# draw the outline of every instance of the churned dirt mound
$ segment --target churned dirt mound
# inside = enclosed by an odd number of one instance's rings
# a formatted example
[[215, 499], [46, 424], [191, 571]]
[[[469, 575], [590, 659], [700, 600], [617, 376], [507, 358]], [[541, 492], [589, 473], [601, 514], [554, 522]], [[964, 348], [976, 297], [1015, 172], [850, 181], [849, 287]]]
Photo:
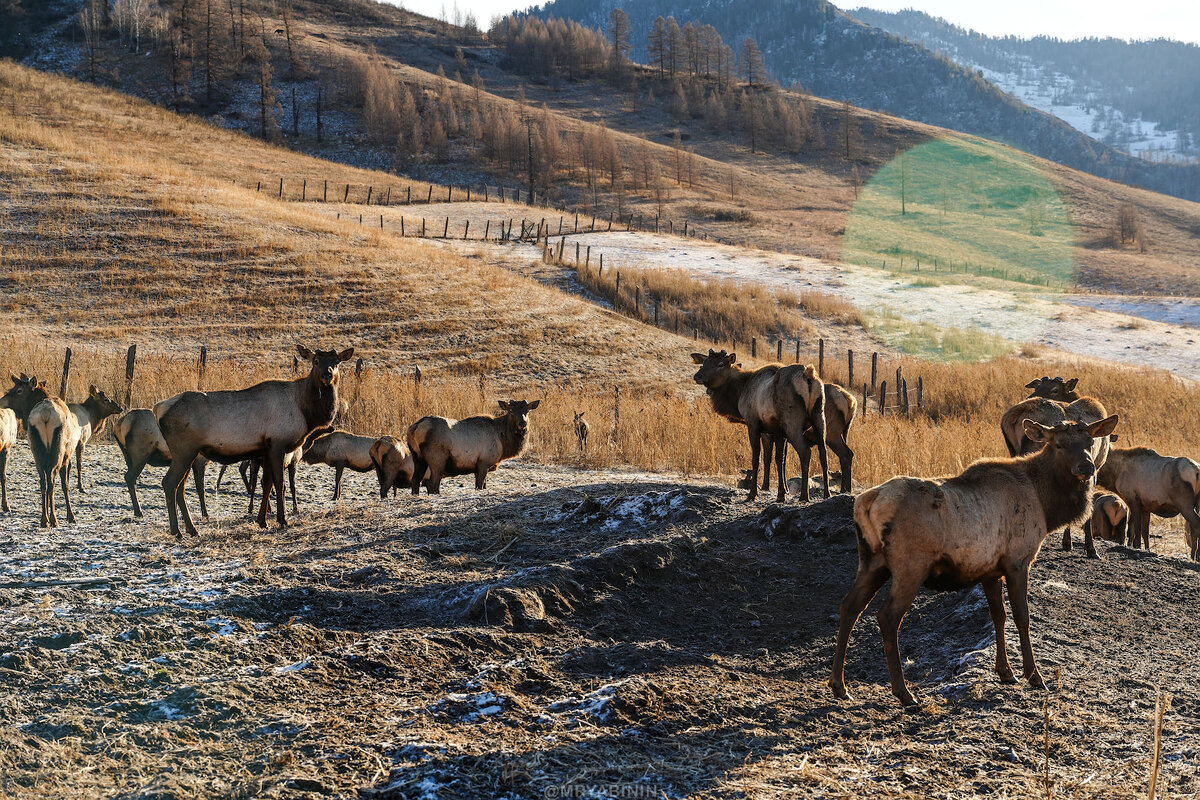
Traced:
[[[441, 497], [371, 497], [373, 476], [351, 476], [340, 505], [330, 502], [330, 473], [310, 466], [300, 472], [301, 513], [287, 532], [260, 531], [245, 519], [244, 500], [226, 485], [199, 540], [177, 544], [166, 535], [159, 471], [148, 470], [141, 487], [147, 520], [131, 519], [114, 448], [96, 447], [76, 510], [80, 524], [48, 532], [37, 529], [28, 455], [22, 444], [8, 466], [14, 512], [0, 518], [0, 792], [8, 796], [526, 798], [555, 797], [899, 797], [1046, 796], [1110, 798], [1144, 793], [1152, 738], [1151, 714], [1159, 691], [1172, 695], [1163, 730], [1163, 777], [1169, 797], [1200, 793], [1197, 763], [1200, 623], [1194, 612], [1200, 574], [1187, 562], [1101, 545], [1102, 562], [1048, 548], [1032, 571], [1033, 638], [1050, 692], [1000, 684], [993, 673], [994, 639], [981, 592], [922, 593], [901, 632], [908, 677], [923, 706], [906, 712], [891, 697], [872, 608], [857, 625], [846, 674], [854, 700], [836, 703], [826, 688], [839, 602], [857, 567], [850, 498], [839, 496], [806, 507], [746, 505], [726, 486], [645, 475], [504, 464], [479, 494], [461, 480], [449, 481]], [[1019, 659], [1010, 623], [1010, 656]]]

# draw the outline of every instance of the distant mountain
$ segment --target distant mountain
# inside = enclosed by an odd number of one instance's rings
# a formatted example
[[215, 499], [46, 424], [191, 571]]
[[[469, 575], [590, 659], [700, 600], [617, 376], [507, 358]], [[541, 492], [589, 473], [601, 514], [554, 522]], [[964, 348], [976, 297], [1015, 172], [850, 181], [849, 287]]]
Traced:
[[[1200, 166], [1152, 163], [1134, 158], [1015, 98], [985, 78], [984, 72], [964, 66], [921, 45], [855, 19], [824, 0], [641, 0], [622, 5], [630, 20], [634, 57], [645, 61], [646, 42], [656, 16], [673, 16], [680, 23], [710, 24], [737, 50], [746, 36], [755, 38], [769, 72], [783, 85], [798, 83], [814, 94], [1009, 143], [1034, 154], [1108, 178], [1195, 200], [1200, 199]], [[555, 0], [531, 11], [541, 17], [563, 17], [606, 30], [611, 4], [598, 4], [591, 0]]]
[[1195, 158], [1200, 151], [1200, 46], [1162, 39], [1142, 42], [1129, 42], [1113, 38], [1066, 41], [1053, 38], [990, 37], [914, 10], [889, 13], [861, 7], [848, 13], [867, 23], [915, 41], [968, 67], [981, 69], [990, 80], [1027, 103], [1062, 118], [1080, 130], [1123, 151], [1151, 159]]

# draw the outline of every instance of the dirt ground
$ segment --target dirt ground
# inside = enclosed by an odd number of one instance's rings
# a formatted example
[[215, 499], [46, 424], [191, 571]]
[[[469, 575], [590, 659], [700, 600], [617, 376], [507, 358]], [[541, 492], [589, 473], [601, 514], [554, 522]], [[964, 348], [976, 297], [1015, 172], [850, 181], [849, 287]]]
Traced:
[[[1200, 621], [1194, 611], [1200, 572], [1177, 556], [1152, 556], [1101, 543], [1099, 562], [1049, 544], [1032, 571], [1033, 639], [1050, 692], [999, 684], [993, 671], [994, 639], [981, 592], [922, 593], [901, 632], [907, 674], [923, 706], [906, 712], [892, 699], [872, 611], [857, 626], [846, 672], [854, 700], [835, 703], [826, 686], [839, 604], [856, 566], [849, 497], [838, 497], [781, 520], [767, 504], [743, 505], [728, 486], [648, 475], [504, 464], [479, 494], [455, 478], [440, 497], [378, 499], [373, 475], [351, 475], [342, 502], [332, 504], [330, 472], [302, 465], [299, 515], [287, 532], [256, 529], [228, 477], [198, 540], [178, 544], [167, 536], [158, 469], [147, 469], [140, 490], [147, 520], [132, 520], [115, 446], [89, 450], [77, 524], [40, 531], [27, 446], [21, 442], [9, 464], [11, 512], [0, 519], [0, 793], [14, 797], [252, 797], [539, 798], [586, 797], [1129, 797], [1145, 793], [1156, 693], [1172, 695], [1163, 730], [1161, 797], [1200, 794]], [[1178, 526], [1166, 526], [1151, 541], [1156, 550], [1182, 551]], [[90, 586], [46, 587], [29, 582], [97, 578]], [[1010, 621], [1010, 657], [1019, 658]]]

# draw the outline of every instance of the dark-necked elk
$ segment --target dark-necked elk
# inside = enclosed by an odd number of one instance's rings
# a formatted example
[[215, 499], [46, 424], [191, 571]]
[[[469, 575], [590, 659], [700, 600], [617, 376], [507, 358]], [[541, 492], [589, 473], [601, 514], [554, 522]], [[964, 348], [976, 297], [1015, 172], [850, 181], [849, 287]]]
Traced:
[[343, 474], [346, 469], [362, 473], [372, 470], [374, 466], [371, 456], [371, 449], [377, 439], [352, 434], [346, 431], [336, 430], [320, 436], [305, 447], [302, 458], [306, 464], [324, 464], [334, 467], [335, 471], [333, 501], [340, 500]]
[[1080, 395], [1075, 390], [1078, 383], [1078, 378], [1074, 378], [1065, 380], [1061, 377], [1054, 377], [1044, 376], [1029, 382], [1025, 387], [1031, 390], [1029, 397], [1034, 398], [1039, 397], [1066, 403], [1080, 399]]
[[301, 445], [314, 430], [331, 424], [337, 408], [340, 364], [353, 357], [353, 348], [342, 351], [313, 351], [298, 345], [298, 354], [312, 364], [308, 375], [294, 380], [269, 380], [241, 390], [209, 392], [186, 392], [170, 403], [155, 406], [155, 414], [173, 461], [163, 481], [168, 507], [171, 533], [180, 539], [179, 516], [190, 535], [197, 535], [183, 493], [187, 473], [198, 454], [218, 463], [233, 463], [248, 459], [263, 458], [263, 500], [258, 517], [259, 526], [266, 527], [266, 495], [275, 490], [277, 524], [287, 526], [284, 504], [284, 458]]
[[[148, 408], [135, 408], [121, 416], [113, 426], [113, 434], [126, 463], [124, 479], [128, 489], [135, 519], [143, 517], [136, 489], [137, 480], [147, 465], [157, 467], [169, 467], [171, 463], [171, 454], [162, 435], [153, 411]], [[193, 463], [192, 470], [202, 517], [208, 519], [204, 485], [204, 478], [207, 461], [203, 456], [198, 456]]]
[[388, 435], [378, 438], [371, 446], [370, 457], [378, 478], [381, 499], [386, 499], [388, 492], [410, 487], [414, 468], [413, 458], [406, 445], [395, 437]]
[[91, 384], [88, 396], [83, 403], [73, 403], [68, 406], [80, 427], [80, 437], [75, 449], [77, 485], [78, 491], [83, 492], [82, 475], [82, 457], [84, 449], [94, 435], [100, 431], [107, 419], [121, 411], [121, 406]]
[[585, 412], [574, 412], [573, 426], [577, 439], [578, 450], [582, 453], [586, 451], [590, 427], [589, 423], [584, 418]]
[[0, 510], [10, 512], [7, 495], [7, 461], [10, 450], [15, 446], [17, 439], [17, 414], [9, 408], [0, 408]]
[[1093, 538], [1123, 544], [1125, 540], [1128, 523], [1129, 509], [1122, 499], [1115, 494], [1104, 492], [1097, 492], [1094, 499], [1090, 526]]
[[75, 522], [69, 491], [69, 476], [72, 456], [80, 436], [80, 426], [64, 401], [50, 394], [44, 382], [38, 382], [36, 377], [12, 377], [14, 386], [0, 399], [0, 408], [11, 408], [24, 424], [38, 475], [42, 511], [41, 527], [57, 527], [58, 523], [54, 501], [54, 480], [60, 477], [68, 522]]
[[692, 360], [701, 366], [694, 376], [695, 382], [705, 386], [715, 412], [731, 421], [746, 424], [751, 451], [751, 481], [747, 501], [757, 498], [760, 450], [764, 436], [774, 443], [778, 482], [777, 502], [783, 502], [785, 495], [785, 470], [786, 444], [790, 442], [800, 456], [802, 484], [808, 486], [811, 449], [804, 432], [812, 428], [822, 471], [824, 496], [829, 498], [824, 386], [811, 365], [782, 366], [773, 364], [749, 372], [737, 366], [736, 354], [710, 350], [709, 354], [693, 353]]
[[[847, 442], [848, 431], [857, 413], [857, 401], [852, 394], [837, 384], [824, 383], [825, 402], [824, 407], [824, 419], [826, 428], [825, 443], [838, 457], [840, 468], [840, 490], [844, 493], [850, 493], [852, 489], [852, 474], [853, 452]], [[773, 449], [773, 443], [770, 437], [763, 437], [763, 473], [762, 490], [769, 490], [770, 466]], [[805, 430], [805, 438], [810, 446], [816, 445], [816, 433], [811, 426]]]
[[[1089, 423], [1098, 421], [1108, 416], [1106, 408], [1095, 398], [1077, 395], [1074, 391], [1076, 378], [1065, 382], [1060, 378], [1044, 378], [1026, 385], [1035, 392], [1075, 398], [1069, 402], [1041, 396], [1033, 396], [1011, 407], [1001, 418], [1001, 429], [1010, 456], [1024, 455], [1037, 451], [1042, 445], [1027, 436], [1023, 424], [1025, 420], [1032, 420], [1044, 426], [1052, 426], [1067, 420]], [[1092, 445], [1092, 457], [1097, 469], [1103, 466], [1115, 437], [1097, 439]], [[1090, 557], [1099, 558], [1086, 517], [1083, 529], [1086, 553]], [[1072, 547], [1070, 526], [1063, 531], [1062, 548], [1069, 551]]]
[[1197, 501], [1200, 496], [1200, 464], [1188, 458], [1162, 456], [1152, 449], [1139, 447], [1135, 448], [1112, 448], [1107, 462], [1099, 472], [1098, 483], [1121, 497], [1129, 507], [1128, 546], [1149, 548], [1149, 518], [1151, 514], [1166, 518], [1183, 515], [1185, 523], [1185, 534], [1190, 557], [1200, 561], [1200, 516], [1197, 512]]
[[476, 489], [486, 489], [486, 476], [502, 461], [520, 455], [527, 443], [529, 413], [540, 405], [540, 400], [530, 402], [516, 400], [498, 402], [503, 412], [500, 416], [476, 416], [457, 421], [437, 416], [427, 416], [410, 426], [405, 437], [414, 462], [412, 494], [419, 494], [420, 485], [425, 481], [428, 493], [438, 494], [442, 477], [474, 474]]
[[1092, 441], [1109, 436], [1118, 422], [1115, 415], [1091, 424], [1069, 421], [1048, 428], [1033, 421], [1024, 422], [1025, 434], [1046, 446], [1033, 456], [977, 461], [958, 476], [936, 479], [897, 477], [863, 493], [855, 502], [854, 517], [858, 534], [859, 565], [855, 581], [843, 601], [830, 687], [837, 698], [845, 698], [844, 666], [851, 628], [889, 576], [892, 584], [878, 616], [893, 694], [906, 706], [915, 702], [905, 684], [898, 642], [899, 626], [922, 585], [938, 590], [958, 590], [980, 583], [987, 599], [996, 635], [996, 668], [1002, 682], [1014, 682], [1005, 647], [1002, 582], [1007, 584], [1011, 610], [1020, 638], [1024, 677], [1035, 687], [1045, 686], [1036, 665], [1029, 635], [1028, 586], [1030, 567], [1049, 532], [1077, 521], [1090, 510], [1096, 469]]

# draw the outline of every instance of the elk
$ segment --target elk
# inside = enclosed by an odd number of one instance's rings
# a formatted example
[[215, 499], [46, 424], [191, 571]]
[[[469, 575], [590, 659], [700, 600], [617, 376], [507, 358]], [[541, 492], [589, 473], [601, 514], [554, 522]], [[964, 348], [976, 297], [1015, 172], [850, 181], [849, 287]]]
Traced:
[[0, 408], [0, 510], [6, 513], [10, 511], [7, 495], [7, 462], [9, 451], [15, 446], [17, 439], [17, 414], [9, 408]]
[[[838, 457], [840, 469], [840, 490], [844, 493], [850, 493], [852, 489], [852, 472], [853, 452], [847, 444], [847, 434], [857, 412], [857, 401], [851, 393], [836, 384], [824, 383], [825, 400], [824, 409], [826, 429], [825, 443]], [[768, 437], [763, 437], [763, 474], [762, 491], [769, 490], [770, 468], [773, 446], [772, 440]], [[812, 427], [805, 429], [805, 438], [810, 447], [816, 445], [816, 435]]]
[[498, 401], [503, 413], [495, 417], [483, 415], [456, 421], [438, 416], [427, 416], [410, 426], [406, 435], [406, 443], [412, 454], [414, 466], [411, 482], [413, 495], [419, 494], [421, 484], [426, 481], [428, 494], [439, 494], [442, 477], [474, 474], [476, 490], [486, 489], [486, 475], [497, 467], [499, 462], [520, 455], [527, 443], [529, 413], [540, 405], [540, 401]]
[[1129, 510], [1124, 501], [1117, 495], [1105, 492], [1097, 492], [1094, 499], [1090, 525], [1093, 538], [1118, 543], [1124, 543], [1126, 534]]
[[69, 483], [71, 460], [81, 434], [81, 428], [65, 402], [49, 393], [44, 381], [40, 383], [36, 377], [11, 377], [14, 384], [0, 400], [0, 408], [9, 408], [20, 418], [27, 431], [30, 446], [39, 478], [39, 490], [42, 509], [40, 527], [59, 527], [54, 502], [54, 480], [60, 477], [68, 522], [76, 522], [70, 500]]
[[81, 434], [75, 450], [77, 487], [80, 492], [84, 491], [82, 483], [82, 456], [85, 447], [90, 441], [103, 427], [106, 420], [121, 411], [121, 406], [91, 384], [87, 399], [82, 403], [68, 405], [81, 429]]
[[585, 411], [574, 412], [573, 426], [577, 438], [578, 448], [581, 453], [586, 451], [587, 447], [587, 442], [590, 429], [589, 423], [584, 418]]
[[736, 353], [716, 352], [710, 348], [708, 355], [692, 353], [693, 362], [702, 366], [694, 375], [695, 382], [706, 387], [715, 412], [733, 422], [746, 424], [751, 450], [751, 480], [747, 503], [757, 498], [760, 449], [764, 438], [773, 439], [778, 477], [777, 503], [785, 499], [785, 445], [790, 442], [800, 456], [802, 484], [808, 486], [811, 451], [805, 430], [813, 429], [822, 471], [824, 497], [829, 497], [824, 388], [812, 365], [792, 366], [768, 365], [753, 371], [738, 368]]
[[[1085, 422], [1095, 422], [1108, 416], [1105, 407], [1095, 398], [1079, 396], [1073, 392], [1077, 379], [1063, 382], [1061, 378], [1044, 378], [1026, 385], [1034, 388], [1035, 393], [1040, 391], [1063, 396], [1075, 396], [1074, 400], [1067, 402], [1039, 396], [1032, 396], [1010, 408], [1001, 418], [1001, 428], [1010, 457], [1036, 452], [1040, 445], [1025, 434], [1022, 426], [1025, 420], [1033, 420], [1045, 426], [1051, 426], [1066, 420]], [[1104, 465], [1113, 441], [1117, 439], [1115, 435], [1110, 438], [1097, 439], [1092, 445], [1094, 462], [1098, 469]], [[1100, 558], [1095, 548], [1091, 528], [1085, 520], [1083, 528], [1086, 555], [1093, 558]], [[1068, 551], [1072, 549], [1071, 531], [1068, 526], [1063, 532], [1062, 549]]]
[[263, 499], [258, 516], [259, 527], [266, 527], [266, 495], [273, 489], [276, 493], [276, 511], [279, 527], [286, 527], [283, 475], [285, 455], [299, 447], [314, 430], [331, 424], [337, 407], [340, 364], [353, 357], [354, 349], [314, 352], [299, 344], [297, 353], [312, 364], [308, 375], [294, 380], [268, 380], [242, 390], [209, 392], [185, 392], [172, 402], [155, 405], [155, 414], [173, 460], [162, 482], [168, 505], [171, 533], [180, 539], [179, 516], [190, 535], [198, 535], [187, 508], [183, 491], [188, 471], [198, 454], [220, 463], [233, 463], [248, 459], [263, 458]]
[[1092, 441], [1109, 436], [1118, 422], [1116, 415], [1094, 422], [1064, 421], [1050, 428], [1029, 419], [1023, 423], [1025, 435], [1046, 445], [1035, 455], [977, 461], [958, 476], [934, 479], [896, 477], [860, 495], [854, 505], [859, 561], [856, 579], [843, 601], [830, 687], [836, 697], [845, 699], [844, 667], [850, 632], [862, 612], [890, 576], [892, 585], [878, 615], [893, 694], [906, 706], [916, 703], [904, 680], [898, 640], [899, 625], [922, 585], [937, 590], [958, 590], [980, 583], [988, 602], [996, 636], [996, 669], [1002, 682], [1015, 682], [1005, 649], [1002, 581], [1007, 584], [1010, 606], [1020, 638], [1024, 676], [1033, 687], [1043, 687], [1029, 638], [1028, 580], [1030, 567], [1049, 532], [1079, 520], [1090, 508], [1095, 475]]
[[[163, 438], [153, 411], [148, 408], [135, 408], [122, 415], [114, 424], [113, 433], [126, 464], [124, 479], [129, 492], [135, 519], [143, 517], [136, 490], [137, 481], [146, 466], [169, 467], [171, 463], [171, 455]], [[198, 456], [191, 467], [198, 495], [201, 513], [204, 519], [208, 519], [204, 487], [204, 477], [207, 461], [203, 456]]]
[[335, 468], [335, 475], [333, 501], [340, 500], [343, 474], [347, 468], [360, 473], [370, 471], [375, 467], [371, 457], [371, 449], [376, 440], [370, 437], [358, 436], [345, 431], [336, 430], [316, 438], [304, 451], [302, 459], [306, 464], [325, 464]]
[[1066, 380], [1060, 377], [1043, 376], [1028, 383], [1024, 387], [1032, 390], [1029, 398], [1039, 397], [1066, 403], [1080, 399], [1080, 395], [1075, 390], [1078, 383], [1078, 377]]
[[381, 499], [386, 499], [388, 492], [410, 487], [414, 466], [413, 458], [406, 445], [391, 435], [387, 435], [376, 440], [371, 446], [370, 457], [374, 465], [379, 482]]
[[1149, 518], [1151, 514], [1166, 518], [1182, 515], [1186, 524], [1185, 535], [1190, 557], [1200, 561], [1200, 517], [1197, 513], [1197, 501], [1200, 496], [1200, 464], [1188, 458], [1174, 458], [1163, 456], [1150, 448], [1113, 448], [1098, 475], [1098, 484], [1116, 493], [1128, 506], [1129, 518], [1127, 539], [1129, 546], [1149, 548]]

